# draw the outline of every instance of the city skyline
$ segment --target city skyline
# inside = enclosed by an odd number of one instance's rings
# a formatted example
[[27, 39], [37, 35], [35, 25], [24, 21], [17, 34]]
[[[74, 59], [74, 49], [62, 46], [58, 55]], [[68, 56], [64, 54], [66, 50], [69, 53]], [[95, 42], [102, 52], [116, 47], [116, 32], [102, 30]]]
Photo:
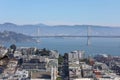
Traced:
[[119, 6], [120, 1], [118, 0], [112, 1], [114, 0], [92, 0], [88, 1], [86, 0], [82, 1], [78, 0], [75, 1], [71, 0], [59, 0], [61, 1], [51, 0], [52, 1], [47, 0], [41, 1], [43, 0], [29, 0], [31, 1], [25, 0], [27, 1], [19, 0], [1, 0], [0, 3], [0, 14], [1, 12], [0, 19], [0, 24], [7, 22], [11, 22], [17, 24], [36, 24], [41, 23], [49, 25], [95, 25], [112, 26], [120, 26], [120, 22], [119, 24], [120, 18], [120, 10], [119, 12], [120, 4]]

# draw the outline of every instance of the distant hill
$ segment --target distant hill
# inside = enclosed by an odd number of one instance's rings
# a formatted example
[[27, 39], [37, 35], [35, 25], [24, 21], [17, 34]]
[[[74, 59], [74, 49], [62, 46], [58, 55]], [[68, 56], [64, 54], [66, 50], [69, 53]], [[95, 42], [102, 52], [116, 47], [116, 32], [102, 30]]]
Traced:
[[87, 30], [88, 26], [92, 27], [91, 28], [91, 32], [90, 30], [91, 35], [120, 35], [120, 27], [103, 26], [89, 25], [60, 25], [51, 26], [43, 24], [29, 25], [31, 24], [25, 25], [19, 25], [11, 23], [3, 23], [5, 24], [0, 24], [0, 31], [2, 31], [3, 33], [4, 30], [18, 32], [16, 33], [20, 33], [31, 36], [35, 36], [38, 35], [37, 30], [38, 32], [38, 27], [40, 32], [39, 35], [43, 36], [44, 35], [87, 35]]
[[31, 36], [23, 35], [23, 34], [10, 31], [3, 31], [5, 32], [0, 32], [0, 40], [1, 44], [3, 42], [29, 42], [36, 41], [30, 37]]

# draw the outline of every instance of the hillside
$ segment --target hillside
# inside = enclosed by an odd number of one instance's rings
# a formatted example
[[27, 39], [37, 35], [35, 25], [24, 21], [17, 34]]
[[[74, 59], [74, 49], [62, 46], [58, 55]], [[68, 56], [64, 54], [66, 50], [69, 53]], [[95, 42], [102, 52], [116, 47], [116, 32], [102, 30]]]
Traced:
[[1, 44], [3, 42], [31, 42], [36, 40], [33, 39], [29, 36], [22, 34], [10, 31], [3, 31], [5, 32], [0, 32], [0, 40]]
[[29, 25], [31, 24], [27, 25], [19, 25], [11, 23], [3, 23], [5, 24], [0, 24], [0, 31], [2, 31], [7, 30], [16, 32], [25, 34], [30, 36], [34, 36], [38, 35], [38, 28], [39, 30], [39, 35], [42, 35], [42, 36], [45, 35], [87, 35], [87, 27], [90, 26], [91, 28], [90, 32], [92, 36], [93, 35], [119, 35], [120, 33], [120, 27], [103, 26], [89, 25], [59, 25], [51, 26], [43, 24]]

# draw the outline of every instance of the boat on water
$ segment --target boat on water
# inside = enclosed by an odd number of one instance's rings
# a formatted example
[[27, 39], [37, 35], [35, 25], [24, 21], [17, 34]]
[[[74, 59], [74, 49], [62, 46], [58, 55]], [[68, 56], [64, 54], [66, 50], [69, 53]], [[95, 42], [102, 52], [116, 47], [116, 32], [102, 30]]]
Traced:
[[36, 40], [37, 43], [40, 43], [40, 40]]

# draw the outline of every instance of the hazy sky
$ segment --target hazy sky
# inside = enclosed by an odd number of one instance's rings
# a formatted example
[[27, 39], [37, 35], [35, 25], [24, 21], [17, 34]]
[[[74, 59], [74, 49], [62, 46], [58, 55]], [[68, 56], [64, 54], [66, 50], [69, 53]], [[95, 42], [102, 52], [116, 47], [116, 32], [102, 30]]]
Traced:
[[61, 24], [88, 24], [103, 25], [120, 26], [120, 0], [0, 0], [0, 23], [9, 22], [10, 22], [18, 24], [31, 24], [44, 23], [52, 25]]

